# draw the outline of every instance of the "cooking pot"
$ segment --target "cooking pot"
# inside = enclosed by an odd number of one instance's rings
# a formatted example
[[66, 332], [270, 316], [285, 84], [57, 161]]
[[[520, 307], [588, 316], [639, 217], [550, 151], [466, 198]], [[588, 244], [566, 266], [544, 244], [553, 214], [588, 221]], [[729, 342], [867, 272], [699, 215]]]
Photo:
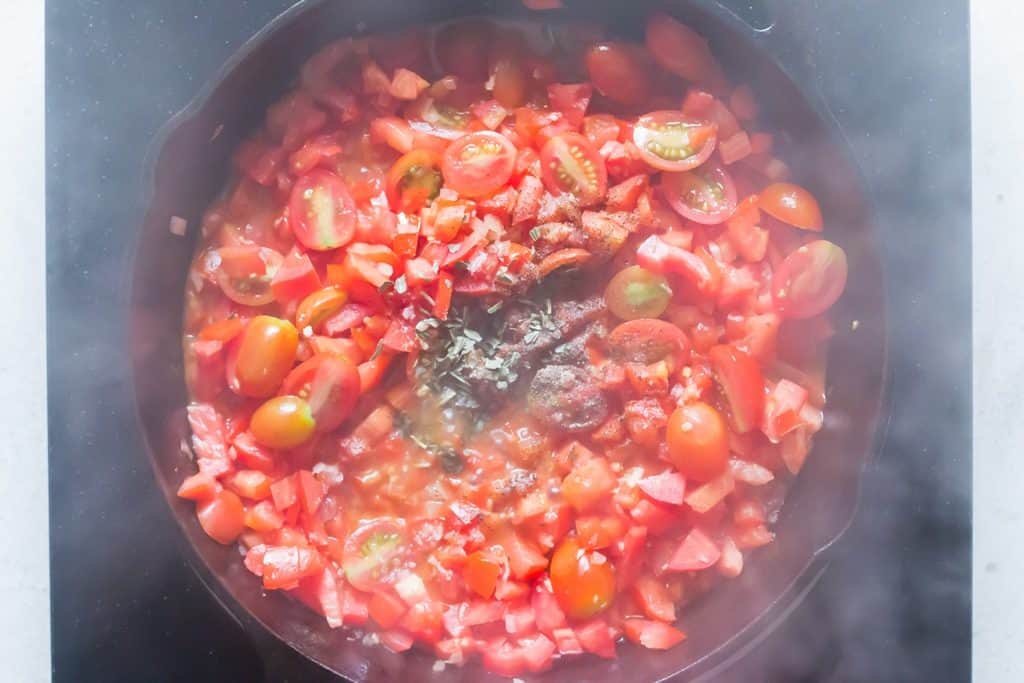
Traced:
[[[532, 680], [603, 680], [655, 681], [678, 676], [707, 678], [739, 656], [783, 618], [820, 571], [825, 553], [850, 523], [856, 507], [862, 470], [883, 439], [887, 337], [885, 284], [880, 246], [861, 179], [832, 116], [816, 90], [813, 69], [766, 15], [735, 12], [725, 4], [711, 1], [570, 0], [565, 10], [528, 16], [542, 22], [598, 19], [625, 36], [640, 37], [644, 18], [656, 9], [669, 12], [705, 35], [734, 80], [751, 83], [759, 98], [767, 127], [783, 133], [782, 155], [822, 204], [828, 238], [843, 246], [849, 258], [850, 277], [846, 292], [832, 314], [837, 333], [830, 347], [828, 404], [825, 424], [778, 520], [776, 542], [751, 553], [741, 577], [724, 583], [686, 608], [681, 621], [689, 639], [665, 653], [623, 644], [615, 661], [586, 656], [568, 658]], [[324, 668], [351, 680], [455, 681], [488, 679], [478, 662], [434, 671], [434, 656], [415, 650], [399, 655], [367, 643], [349, 629], [329, 630], [322, 618], [281, 593], [264, 593], [258, 580], [243, 567], [237, 548], [217, 545], [199, 529], [192, 504], [175, 497], [176, 488], [193, 469], [185, 454], [188, 437], [181, 340], [184, 281], [195, 242], [168, 231], [170, 217], [179, 215], [195, 226], [229, 174], [231, 153], [244, 135], [258, 126], [266, 107], [283, 94], [301, 64], [319, 47], [333, 39], [474, 14], [528, 17], [518, 2], [355, 0], [308, 0], [291, 7], [245, 44], [188, 108], [169, 121], [156, 140], [146, 170], [145, 222], [138, 233], [131, 298], [130, 345], [138, 414], [157, 481], [184, 534], [183, 552], [218, 600], [254, 633], [269, 632]]]

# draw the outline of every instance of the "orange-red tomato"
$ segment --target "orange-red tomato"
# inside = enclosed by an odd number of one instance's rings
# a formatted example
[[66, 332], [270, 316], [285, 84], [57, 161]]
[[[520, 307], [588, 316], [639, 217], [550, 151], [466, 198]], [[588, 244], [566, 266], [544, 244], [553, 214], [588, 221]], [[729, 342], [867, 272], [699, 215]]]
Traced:
[[612, 314], [621, 319], [627, 321], [639, 318], [658, 318], [667, 309], [672, 296], [672, 291], [665, 277], [638, 266], [630, 266], [618, 272], [609, 282], [605, 290], [605, 301]]
[[645, 161], [658, 170], [677, 172], [688, 171], [704, 163], [711, 155], [715, 148], [717, 140], [715, 126], [707, 121], [693, 118], [678, 111], [657, 111], [641, 116], [633, 126], [633, 140]]
[[498, 133], [489, 131], [481, 131], [458, 138], [445, 152], [442, 167], [445, 184], [464, 196], [476, 198], [490, 195], [505, 185], [513, 173], [516, 157], [516, 148], [506, 137]]
[[229, 386], [240, 395], [257, 398], [269, 397], [275, 393], [294, 363], [298, 346], [298, 332], [290, 322], [273, 317], [262, 315], [252, 319], [242, 333], [233, 357], [228, 364]]
[[650, 68], [639, 49], [634, 45], [622, 43], [601, 43], [591, 48], [586, 55], [586, 68], [594, 87], [602, 94], [610, 99], [625, 105], [632, 106], [638, 105], [649, 98], [651, 91]]
[[338, 176], [327, 171], [315, 170], [296, 181], [292, 190], [289, 206], [289, 220], [296, 239], [309, 249], [318, 250], [334, 249], [348, 244], [355, 236], [356, 222], [355, 203], [344, 181]]
[[840, 297], [845, 287], [848, 266], [845, 252], [838, 246], [826, 240], [818, 240], [802, 246], [786, 257], [775, 273], [772, 283], [772, 294], [776, 308], [782, 315], [792, 318], [811, 318], [828, 310]]
[[664, 173], [662, 177], [661, 188], [666, 200], [673, 209], [682, 216], [697, 223], [713, 225], [724, 222], [732, 216], [737, 206], [737, 192], [731, 176], [724, 168], [716, 164], [709, 162], [693, 170], [680, 173]]
[[541, 164], [544, 183], [548, 190], [556, 195], [567, 194], [575, 195], [583, 205], [589, 205], [604, 197], [607, 190], [607, 172], [604, 161], [588, 139], [577, 133], [564, 133], [550, 139], [544, 146], [541, 152]]
[[563, 610], [573, 619], [587, 619], [601, 613], [611, 605], [615, 592], [615, 571], [610, 561], [602, 553], [594, 551], [586, 551], [574, 538], [564, 540], [552, 556], [549, 570], [553, 592]]
[[773, 217], [785, 223], [802, 229], [819, 232], [823, 230], [823, 219], [820, 207], [817, 201], [811, 193], [802, 187], [791, 183], [779, 182], [768, 186], [761, 191], [759, 198], [759, 208]]
[[329, 286], [310, 294], [302, 300], [296, 312], [295, 321], [296, 327], [301, 330], [308, 326], [316, 331], [323, 322], [340, 310], [348, 300], [348, 292], [341, 288], [336, 286]]
[[709, 354], [715, 377], [721, 388], [729, 405], [733, 425], [739, 433], [745, 433], [755, 428], [760, 422], [764, 400], [764, 379], [758, 362], [746, 352], [731, 345], [719, 345], [710, 349]]
[[728, 429], [725, 421], [718, 411], [707, 403], [695, 402], [676, 409], [669, 419], [666, 435], [671, 461], [685, 477], [703, 481], [713, 478], [722, 472], [728, 464], [729, 456]]
[[196, 511], [199, 522], [206, 534], [219, 543], [227, 545], [235, 541], [244, 528], [244, 507], [238, 495], [231, 491], [225, 489], [220, 491], [210, 499], [197, 505]]
[[485, 599], [492, 596], [502, 569], [500, 561], [491, 553], [484, 551], [477, 551], [468, 556], [463, 570], [463, 574], [467, 587]]
[[259, 407], [253, 414], [250, 425], [250, 429], [257, 442], [270, 448], [287, 449], [301, 445], [311, 438], [316, 428], [316, 423], [308, 402], [296, 396], [281, 396], [270, 399]]
[[270, 303], [274, 300], [272, 282], [283, 262], [281, 254], [271, 248], [249, 245], [222, 247], [215, 252], [221, 263], [217, 270], [217, 281], [225, 295], [233, 301], [246, 306], [258, 306]]
[[283, 392], [307, 401], [318, 431], [327, 432], [338, 428], [352, 412], [358, 400], [361, 383], [360, 375], [356, 365], [346, 358], [321, 353], [304, 362], [289, 373], [283, 384]]
[[426, 149], [416, 149], [400, 157], [389, 170], [386, 180], [386, 190], [390, 205], [394, 210], [409, 213], [416, 213], [436, 197], [440, 191], [443, 181], [441, 169], [442, 163], [441, 155], [435, 151]]

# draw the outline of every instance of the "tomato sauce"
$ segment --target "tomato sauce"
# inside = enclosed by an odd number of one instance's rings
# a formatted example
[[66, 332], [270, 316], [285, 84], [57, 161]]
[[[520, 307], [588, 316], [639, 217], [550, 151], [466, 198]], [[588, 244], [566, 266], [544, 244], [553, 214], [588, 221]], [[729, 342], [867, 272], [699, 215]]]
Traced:
[[537, 26], [469, 20], [440, 28], [330, 43], [303, 66], [297, 86], [267, 111], [265, 124], [240, 146], [234, 158], [236, 174], [207, 213], [186, 288], [184, 343], [196, 472], [183, 482], [178, 495], [195, 501], [199, 524], [216, 543], [242, 545], [245, 565], [267, 590], [283, 590], [322, 615], [329, 626], [370, 628], [393, 651], [423, 646], [450, 664], [480, 656], [488, 669], [512, 677], [583, 652], [614, 658], [620, 636], [646, 648], [667, 649], [685, 639], [686, 603], [724, 577], [737, 577], [755, 548], [773, 542], [776, 514], [822, 423], [827, 311], [842, 293], [848, 271], [844, 252], [818, 235], [827, 220], [811, 193], [790, 181], [788, 166], [773, 154], [773, 135], [758, 124], [754, 91], [729, 81], [699, 35], [665, 15], [649, 19], [645, 45], [620, 42], [591, 27], [545, 34]]

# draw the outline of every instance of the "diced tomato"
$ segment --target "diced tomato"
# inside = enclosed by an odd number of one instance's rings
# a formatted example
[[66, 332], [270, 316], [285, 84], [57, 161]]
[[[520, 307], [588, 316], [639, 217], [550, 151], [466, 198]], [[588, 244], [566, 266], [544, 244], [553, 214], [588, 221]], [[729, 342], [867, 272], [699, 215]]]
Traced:
[[531, 603], [537, 628], [542, 632], [551, 635], [567, 624], [567, 618], [554, 595], [548, 590], [538, 584], [533, 593]]
[[663, 581], [648, 574], [637, 578], [633, 584], [632, 595], [646, 615], [652, 619], [656, 619], [668, 623], [674, 622], [676, 618], [676, 611], [674, 602]]
[[626, 530], [624, 522], [620, 518], [613, 516], [583, 516], [576, 519], [577, 538], [583, 547], [594, 550], [606, 548], [612, 545], [623, 536]]
[[641, 490], [653, 499], [660, 502], [676, 505], [681, 505], [684, 499], [686, 482], [683, 476], [677, 472], [664, 472], [664, 473], [644, 478], [638, 483]]
[[562, 655], [581, 654], [584, 650], [577, 637], [575, 632], [570, 628], [558, 628], [553, 631], [552, 636], [554, 638], [558, 652]]
[[562, 493], [566, 501], [578, 511], [582, 512], [594, 506], [606, 498], [616, 486], [616, 479], [606, 459], [599, 457], [593, 457], [578, 463], [562, 482]]
[[391, 321], [390, 325], [381, 340], [384, 347], [400, 353], [405, 352], [410, 352], [420, 348], [420, 343], [413, 327], [404, 321], [396, 319]]
[[485, 551], [478, 551], [468, 556], [463, 571], [464, 578], [468, 587], [473, 591], [484, 598], [489, 598], [493, 595], [497, 581], [501, 573], [502, 569], [500, 560], [490, 553]]
[[182, 483], [177, 491], [177, 495], [182, 498], [197, 501], [202, 501], [212, 499], [220, 489], [220, 485], [214, 477], [202, 472], [199, 472], [186, 478]]
[[800, 426], [804, 423], [801, 415], [801, 411], [807, 401], [808, 393], [806, 389], [786, 379], [781, 379], [772, 389], [766, 397], [764, 405], [764, 414], [762, 420], [762, 432], [774, 443], [778, 443], [784, 436]]
[[724, 500], [726, 496], [734, 490], [735, 482], [731, 471], [727, 470], [724, 473], [688, 493], [685, 499], [686, 503], [694, 510], [700, 513], [706, 513]]
[[632, 618], [623, 621], [623, 629], [628, 639], [649, 649], [668, 650], [686, 638], [685, 634], [673, 627], [663, 622]]
[[695, 528], [689, 532], [670, 559], [667, 568], [672, 571], [698, 571], [715, 565], [720, 558], [721, 553], [717, 545], [704, 533], [699, 529]]
[[261, 500], [270, 496], [270, 488], [273, 480], [264, 473], [258, 470], [238, 470], [225, 478], [225, 485], [240, 496], [252, 500]]
[[444, 272], [438, 276], [438, 285], [433, 312], [435, 317], [441, 320], [446, 320], [448, 316], [454, 290], [454, 278], [450, 273]]
[[383, 646], [394, 653], [399, 653], [404, 652], [410, 649], [414, 642], [413, 636], [402, 630], [388, 630], [380, 633], [380, 641]]
[[621, 130], [618, 120], [613, 116], [609, 114], [595, 114], [584, 117], [582, 124], [583, 133], [599, 150], [607, 142], [619, 141]]
[[297, 483], [294, 475], [289, 475], [279, 480], [271, 485], [270, 489], [274, 504], [278, 510], [283, 512], [299, 501], [299, 493]]
[[540, 672], [549, 668], [553, 661], [557, 648], [554, 642], [542, 634], [537, 634], [519, 639], [519, 643], [526, 669], [532, 672]]
[[520, 580], [529, 580], [542, 572], [548, 567], [548, 560], [533, 543], [522, 539], [516, 532], [509, 532], [502, 537], [502, 545], [508, 558], [509, 566], [513, 577]]
[[269, 546], [263, 556], [263, 584], [265, 588], [270, 589], [290, 588], [296, 586], [301, 579], [318, 574], [323, 568], [322, 561], [317, 551], [311, 548], [296, 546]]
[[575, 634], [583, 650], [597, 655], [604, 658], [611, 659], [615, 658], [615, 639], [612, 634], [611, 628], [605, 620], [598, 618], [584, 624], [575, 629]]
[[526, 667], [526, 661], [523, 650], [516, 645], [503, 640], [498, 643], [489, 645], [482, 650], [484, 665], [490, 670], [500, 675], [511, 677], [519, 675]]
[[579, 127], [582, 123], [593, 93], [593, 87], [588, 84], [550, 84], [547, 89], [550, 106], [555, 110], [562, 113], [565, 118], [572, 126]]
[[386, 629], [394, 628], [405, 614], [408, 608], [400, 598], [387, 590], [380, 590], [373, 593], [369, 601], [368, 607], [369, 615], [377, 624]]
[[246, 511], [244, 520], [247, 527], [259, 532], [264, 533], [280, 529], [284, 523], [284, 519], [271, 500], [262, 500], [251, 507]]

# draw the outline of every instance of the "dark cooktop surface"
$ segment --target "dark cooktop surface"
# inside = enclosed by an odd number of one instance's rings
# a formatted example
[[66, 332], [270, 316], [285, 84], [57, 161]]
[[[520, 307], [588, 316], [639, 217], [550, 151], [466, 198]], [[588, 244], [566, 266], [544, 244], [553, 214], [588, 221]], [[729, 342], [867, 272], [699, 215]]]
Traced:
[[[243, 41], [289, 4], [286, 0], [235, 0], [231, 2], [136, 0], [47, 0], [47, 250], [52, 619], [54, 681], [79, 683], [125, 681], [315, 681], [332, 679], [274, 640], [256, 642], [218, 605], [178, 554], [178, 533], [154, 483], [135, 432], [124, 348], [126, 303], [131, 259], [122, 237], [139, 224], [140, 171], [146, 147], [159, 126], [186, 103]], [[866, 475], [863, 504], [853, 527], [834, 550], [817, 583], [791, 617], [720, 680], [765, 681], [962, 681], [970, 678], [970, 357], [970, 128], [967, 0], [839, 3], [822, 0], [777, 0], [779, 21], [789, 13], [811, 14], [815, 28], [799, 38], [860, 165], [884, 228], [901, 231], [887, 251], [892, 302], [892, 411], [887, 447]]]

